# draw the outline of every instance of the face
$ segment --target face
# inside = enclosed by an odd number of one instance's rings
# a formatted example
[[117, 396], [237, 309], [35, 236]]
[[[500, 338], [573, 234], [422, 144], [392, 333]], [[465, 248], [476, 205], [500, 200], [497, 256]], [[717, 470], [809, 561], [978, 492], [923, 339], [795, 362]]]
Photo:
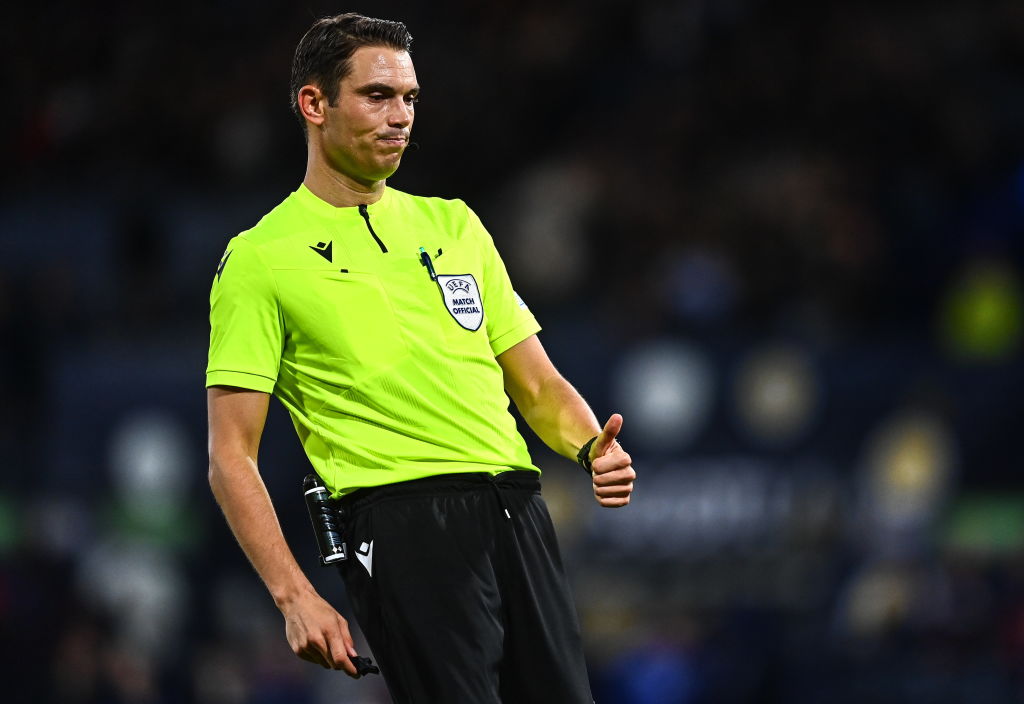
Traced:
[[419, 88], [411, 58], [407, 52], [384, 47], [361, 47], [352, 54], [350, 73], [341, 81], [339, 97], [332, 107], [322, 100], [323, 122], [317, 126], [310, 125], [311, 132], [316, 129], [320, 137], [320, 150], [333, 170], [361, 184], [369, 186], [388, 177], [397, 170], [403, 153], [409, 142]]

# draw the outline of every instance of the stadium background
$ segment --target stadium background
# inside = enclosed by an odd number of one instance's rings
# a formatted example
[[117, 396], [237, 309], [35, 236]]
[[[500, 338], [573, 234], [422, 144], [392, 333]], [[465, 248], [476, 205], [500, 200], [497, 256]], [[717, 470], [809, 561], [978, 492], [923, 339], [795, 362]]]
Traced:
[[[641, 478], [628, 511], [598, 511], [577, 468], [536, 446], [583, 619], [597, 702], [622, 704], [919, 702], [991, 704], [1024, 700], [1024, 492], [1021, 240], [1024, 226], [1024, 6], [1018, 0], [793, 4], [752, 0], [668, 0], [360, 5], [223, 1], [207, 3], [15, 3], [0, 26], [4, 170], [0, 209], [0, 619], [3, 701], [244, 704], [387, 701], [379, 679], [356, 682], [301, 662], [287, 651], [280, 617], [228, 533], [206, 485], [204, 375], [208, 289], [223, 245], [299, 184], [304, 166], [303, 138], [286, 105], [292, 47], [313, 18], [347, 9], [407, 21], [423, 93], [411, 152], [391, 184], [406, 191], [467, 199], [489, 226], [557, 364], [603, 415], [618, 410]], [[306, 466], [287, 419], [275, 403], [260, 461], [293, 549], [325, 595], [340, 600], [341, 584], [317, 566], [299, 489]]]

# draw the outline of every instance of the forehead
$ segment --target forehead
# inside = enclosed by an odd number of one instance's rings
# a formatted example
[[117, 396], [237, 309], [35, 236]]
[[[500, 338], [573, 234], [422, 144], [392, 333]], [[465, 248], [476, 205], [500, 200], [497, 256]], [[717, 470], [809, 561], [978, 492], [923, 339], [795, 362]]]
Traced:
[[351, 71], [342, 83], [347, 82], [354, 86], [370, 83], [385, 83], [399, 89], [411, 89], [417, 86], [416, 76], [411, 57], [408, 52], [380, 46], [368, 46], [357, 49], [351, 57]]

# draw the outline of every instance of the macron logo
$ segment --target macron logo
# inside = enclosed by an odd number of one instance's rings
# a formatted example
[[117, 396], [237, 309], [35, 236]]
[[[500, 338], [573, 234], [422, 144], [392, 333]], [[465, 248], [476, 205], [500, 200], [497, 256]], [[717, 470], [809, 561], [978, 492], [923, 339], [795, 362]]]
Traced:
[[333, 262], [332, 251], [333, 241], [327, 242], [318, 242], [317, 245], [310, 245], [309, 248], [316, 252], [329, 262]]
[[356, 557], [368, 572], [369, 576], [372, 576], [373, 541], [372, 539], [369, 543], [363, 541], [356, 552]]

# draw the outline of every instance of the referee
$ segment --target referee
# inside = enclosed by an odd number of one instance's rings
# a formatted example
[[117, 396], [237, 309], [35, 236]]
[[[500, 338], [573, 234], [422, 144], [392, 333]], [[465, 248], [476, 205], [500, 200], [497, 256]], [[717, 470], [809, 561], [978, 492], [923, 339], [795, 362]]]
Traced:
[[291, 103], [307, 137], [307, 166], [302, 185], [254, 226], [229, 241], [212, 283], [208, 386], [210, 483], [228, 524], [284, 615], [287, 641], [299, 657], [358, 677], [348, 622], [314, 590], [288, 548], [258, 469], [257, 455], [271, 394], [287, 408], [306, 453], [319, 477], [345, 507], [345, 537], [351, 553], [340, 570], [354, 610], [395, 702], [435, 704], [592, 703], [577, 618], [535, 468], [508, 408], [509, 396], [531, 428], [552, 449], [588, 469], [597, 501], [608, 508], [628, 505], [635, 475], [630, 459], [615, 440], [623, 421], [616, 413], [602, 428], [584, 400], [554, 368], [537, 338], [539, 324], [515, 292], [487, 230], [462, 201], [408, 195], [385, 186], [409, 143], [419, 88], [409, 52], [412, 38], [402, 23], [344, 14], [316, 21], [296, 48], [291, 77]]

